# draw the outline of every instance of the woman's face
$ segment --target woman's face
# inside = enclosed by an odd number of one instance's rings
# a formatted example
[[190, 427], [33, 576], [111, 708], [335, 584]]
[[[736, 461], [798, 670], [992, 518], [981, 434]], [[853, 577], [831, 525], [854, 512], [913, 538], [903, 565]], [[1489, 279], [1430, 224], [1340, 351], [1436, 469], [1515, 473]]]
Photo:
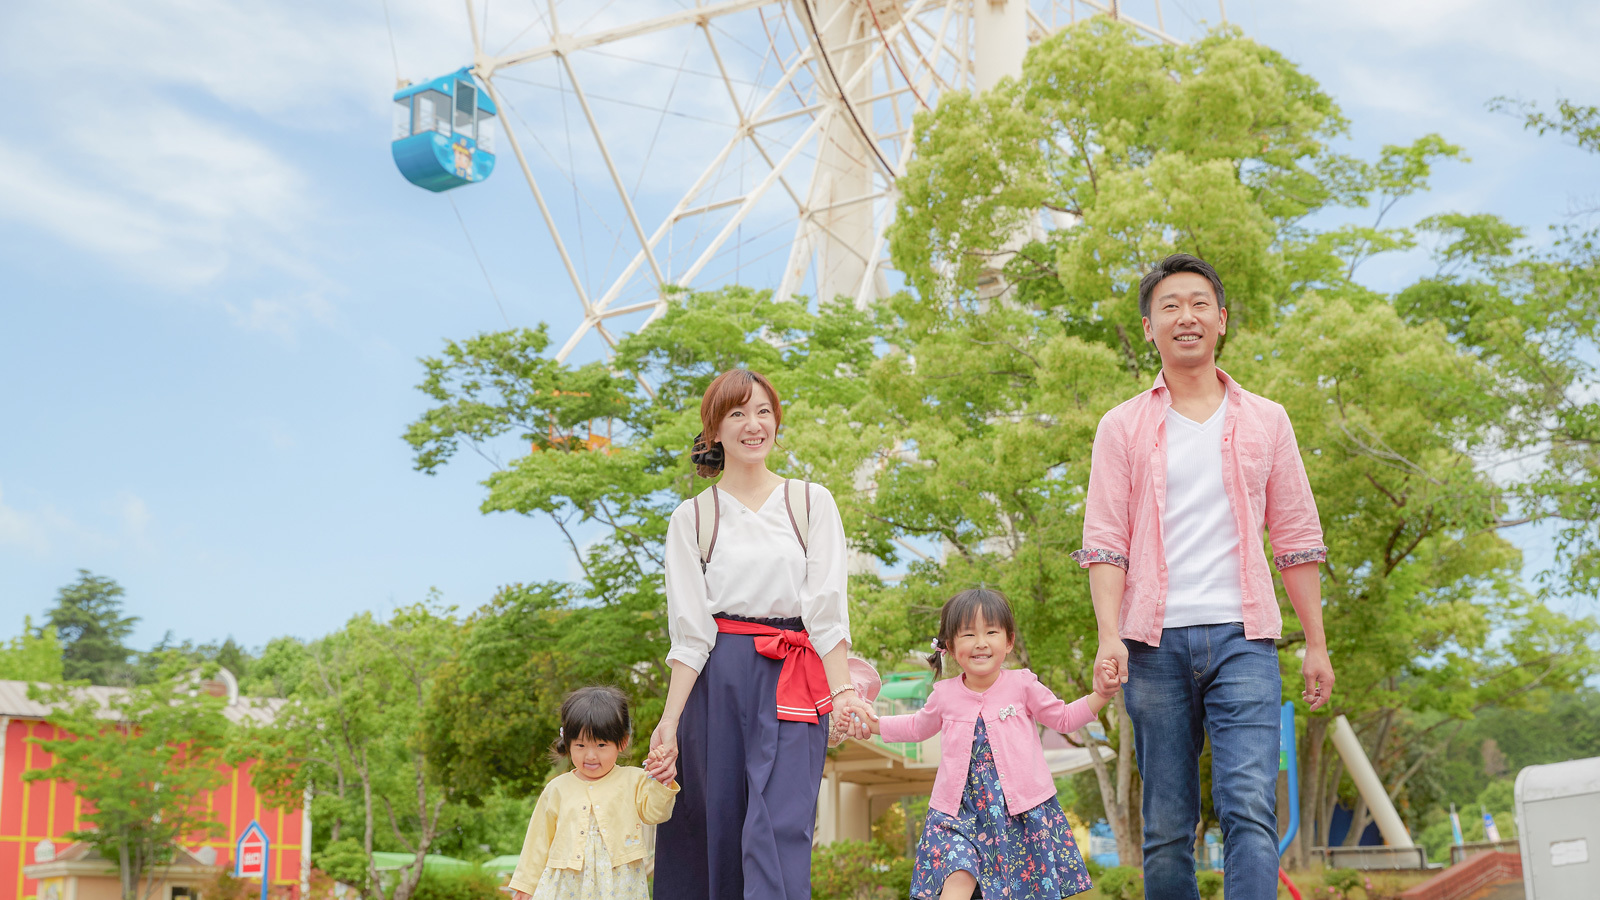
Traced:
[[980, 615], [957, 631], [951, 644], [951, 652], [958, 666], [970, 677], [982, 679], [998, 671], [1013, 647], [1013, 640], [1001, 625], [989, 623]]
[[714, 440], [722, 443], [726, 464], [763, 464], [774, 444], [777, 428], [777, 421], [770, 398], [760, 384], [752, 385], [751, 395], [745, 403], [728, 411], [719, 426]]

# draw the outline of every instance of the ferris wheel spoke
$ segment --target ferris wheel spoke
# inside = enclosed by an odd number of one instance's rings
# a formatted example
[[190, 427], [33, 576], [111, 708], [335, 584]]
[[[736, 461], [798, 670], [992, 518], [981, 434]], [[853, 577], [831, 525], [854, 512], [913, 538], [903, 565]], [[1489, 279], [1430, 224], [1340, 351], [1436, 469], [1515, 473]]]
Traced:
[[631, 198], [616, 167], [603, 133], [584, 94], [581, 84], [570, 62], [570, 57], [563, 55], [561, 60], [573, 85], [574, 91], [592, 132], [595, 141], [632, 227], [654, 275], [658, 281], [664, 281], [665, 277], [653, 253]]
[[[520, 144], [515, 135], [515, 129], [507, 127], [505, 131], [519, 165], [523, 173], [571, 282], [586, 313], [592, 311], [588, 295], [580, 279], [541, 191], [528, 165]], [[483, 81], [497, 107], [504, 106], [502, 98], [490, 79], [485, 78]]]
[[[1182, 43], [1175, 38], [1167, 34], [1163, 30], [1155, 28], [1122, 12], [1120, 8], [1113, 10], [1113, 4], [1101, 0], [1078, 0], [1089, 7], [1101, 13], [1112, 15], [1118, 20], [1124, 22], [1145, 33], [1162, 41], [1175, 46]], [[1035, 16], [1031, 16], [1037, 21], [1043, 23]]]
[[690, 8], [630, 24], [583, 35], [571, 35], [561, 34], [551, 7], [551, 30], [555, 35], [549, 43], [520, 53], [485, 58], [478, 61], [476, 68], [489, 75], [496, 70], [526, 63], [560, 54], [568, 54], [585, 49], [716, 18], [756, 8], [774, 2], [774, 0], [721, 0], [721, 2]]
[[685, 274], [679, 278], [677, 283], [682, 286], [688, 286], [750, 212], [756, 202], [763, 197], [787, 166], [792, 163], [809, 138], [819, 131], [834, 116], [831, 108], [825, 110], [813, 120], [806, 133], [785, 155], [750, 194], [734, 215], [713, 240], [710, 247], [705, 250]]

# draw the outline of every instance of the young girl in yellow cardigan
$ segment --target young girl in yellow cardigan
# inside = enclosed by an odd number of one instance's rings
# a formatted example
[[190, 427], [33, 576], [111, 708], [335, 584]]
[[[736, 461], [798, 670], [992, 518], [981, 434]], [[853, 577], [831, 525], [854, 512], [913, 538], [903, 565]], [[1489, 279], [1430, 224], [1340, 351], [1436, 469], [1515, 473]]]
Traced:
[[519, 862], [509, 884], [515, 900], [648, 900], [643, 824], [657, 825], [670, 817], [676, 797], [675, 766], [664, 767], [658, 780], [637, 767], [616, 765], [619, 754], [626, 750], [631, 732], [627, 697], [614, 687], [588, 687], [574, 692], [565, 699], [560, 710], [561, 730], [554, 752], [570, 758], [574, 768], [552, 780], [541, 794], [531, 818]]

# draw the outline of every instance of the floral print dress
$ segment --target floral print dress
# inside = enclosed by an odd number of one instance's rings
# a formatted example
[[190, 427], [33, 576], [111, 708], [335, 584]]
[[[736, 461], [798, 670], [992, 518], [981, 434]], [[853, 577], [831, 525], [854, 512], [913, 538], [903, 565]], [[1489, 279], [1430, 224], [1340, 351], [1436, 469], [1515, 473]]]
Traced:
[[541, 876], [531, 900], [648, 900], [649, 892], [644, 859], [619, 866], [613, 866], [594, 813], [591, 809], [584, 863], [582, 870], [546, 868]]
[[1062, 808], [1054, 797], [1015, 816], [1008, 815], [984, 721], [980, 718], [975, 725], [970, 765], [958, 815], [953, 816], [930, 808], [917, 852], [911, 895], [916, 900], [933, 900], [939, 896], [946, 878], [963, 869], [977, 876], [978, 890], [973, 896], [993, 900], [1054, 900], [1089, 890], [1091, 881]]

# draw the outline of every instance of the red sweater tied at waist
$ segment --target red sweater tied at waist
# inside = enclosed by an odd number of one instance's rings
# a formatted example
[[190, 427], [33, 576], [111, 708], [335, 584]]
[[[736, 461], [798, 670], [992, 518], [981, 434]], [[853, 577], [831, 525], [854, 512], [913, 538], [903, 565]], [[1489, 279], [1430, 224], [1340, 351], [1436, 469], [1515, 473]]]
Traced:
[[783, 721], [818, 723], [819, 715], [829, 713], [834, 709], [827, 678], [821, 659], [810, 642], [807, 632], [785, 630], [766, 624], [718, 617], [716, 621], [719, 633], [753, 635], [755, 650], [763, 656], [782, 661], [776, 690], [777, 718]]

